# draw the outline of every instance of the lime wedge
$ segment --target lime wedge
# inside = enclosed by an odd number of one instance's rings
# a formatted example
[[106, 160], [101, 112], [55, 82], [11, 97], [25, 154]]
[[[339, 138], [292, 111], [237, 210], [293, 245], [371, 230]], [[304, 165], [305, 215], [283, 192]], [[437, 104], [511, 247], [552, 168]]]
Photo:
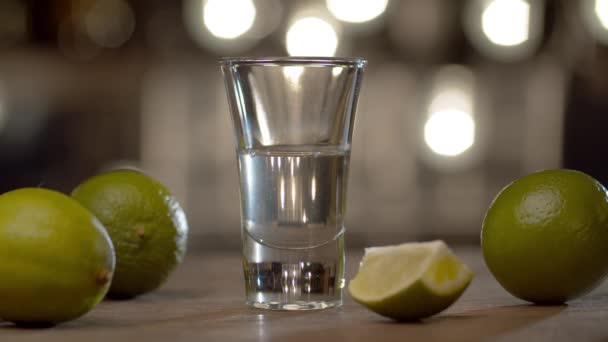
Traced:
[[398, 320], [411, 321], [431, 316], [444, 310], [456, 301], [468, 286], [472, 279], [473, 274], [467, 266], [460, 262], [443, 241], [438, 240], [429, 242], [417, 243], [407, 243], [395, 246], [378, 247], [366, 248], [358, 273], [349, 285], [349, 292], [354, 300], [378, 314]]

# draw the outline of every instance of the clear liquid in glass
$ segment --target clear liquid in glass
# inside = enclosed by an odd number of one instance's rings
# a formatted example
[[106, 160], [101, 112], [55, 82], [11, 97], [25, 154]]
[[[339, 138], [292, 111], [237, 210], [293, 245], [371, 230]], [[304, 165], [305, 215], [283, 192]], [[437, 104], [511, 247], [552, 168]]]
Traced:
[[344, 221], [349, 153], [338, 149], [315, 146], [298, 146], [296, 150], [283, 145], [259, 150], [243, 150], [238, 154], [242, 207], [243, 263], [248, 304], [262, 308], [296, 310], [325, 308], [340, 305], [342, 301], [342, 289], [344, 285]]

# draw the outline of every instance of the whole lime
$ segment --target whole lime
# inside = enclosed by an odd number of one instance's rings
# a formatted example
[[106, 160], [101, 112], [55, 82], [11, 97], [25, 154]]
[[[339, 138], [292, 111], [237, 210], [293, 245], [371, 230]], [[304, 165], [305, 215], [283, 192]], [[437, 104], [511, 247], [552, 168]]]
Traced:
[[93, 308], [105, 295], [109, 287], [114, 268], [115, 258], [112, 244], [102, 224], [86, 209], [71, 198], [55, 191], [37, 188], [26, 188], [0, 194], [0, 318], [6, 320], [26, 325], [42, 325], [66, 321], [79, 317]]
[[116, 298], [131, 298], [153, 290], [162, 285], [172, 271], [184, 258], [186, 247], [188, 226], [184, 212], [176, 200], [162, 184], [142, 173], [130, 170], [118, 170], [94, 176], [81, 184], [73, 191], [72, 196], [92, 212], [105, 226], [114, 244], [116, 252], [116, 270], [108, 296]]
[[512, 294], [524, 300], [540, 304], [559, 304], [582, 295], [596, 287], [608, 275], [608, 199], [605, 188], [593, 178], [581, 172], [562, 169], [542, 171], [525, 176], [513, 182], [501, 191], [488, 209], [482, 226], [481, 239], [484, 258], [491, 272], [502, 286]]

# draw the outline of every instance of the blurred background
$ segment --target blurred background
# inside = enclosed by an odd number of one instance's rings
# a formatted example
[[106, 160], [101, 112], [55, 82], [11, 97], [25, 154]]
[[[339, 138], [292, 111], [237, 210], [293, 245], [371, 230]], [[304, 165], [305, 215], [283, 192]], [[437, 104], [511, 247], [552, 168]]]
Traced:
[[362, 56], [369, 60], [363, 84], [354, 137], [348, 200], [347, 239], [349, 245], [368, 245], [439, 237], [449, 241], [477, 243], [484, 212], [497, 192], [515, 178], [539, 169], [566, 167], [586, 171], [604, 183], [608, 182], [608, 162], [603, 155], [608, 124], [608, 0], [285, 0], [136, 0], [0, 0], [0, 190], [37, 185], [67, 192], [94, 173], [121, 167], [139, 167], [166, 184], [185, 207], [191, 226], [191, 249], [240, 247], [240, 216], [237, 172], [231, 125], [218, 60], [221, 56]]

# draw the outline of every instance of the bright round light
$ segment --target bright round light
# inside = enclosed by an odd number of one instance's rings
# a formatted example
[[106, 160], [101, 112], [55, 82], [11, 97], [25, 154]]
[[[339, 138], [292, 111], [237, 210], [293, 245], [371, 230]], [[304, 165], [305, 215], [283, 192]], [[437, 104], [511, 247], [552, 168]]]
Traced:
[[523, 0], [492, 0], [484, 10], [482, 16], [482, 29], [484, 33], [491, 42], [498, 45], [507, 46], [514, 46], [522, 44], [529, 39], [530, 13], [530, 4]]
[[335, 18], [345, 22], [360, 23], [372, 20], [382, 14], [386, 9], [389, 0], [327, 0], [326, 3], [328, 9]]
[[596, 0], [595, 3], [595, 13], [597, 16], [601, 24], [604, 28], [608, 30], [608, 0]]
[[252, 0], [207, 0], [203, 8], [203, 21], [208, 30], [216, 37], [226, 39], [234, 39], [246, 33], [252, 26], [256, 16], [256, 9]]
[[474, 142], [475, 130], [475, 124], [471, 115], [463, 111], [454, 109], [446, 109], [431, 114], [424, 127], [424, 137], [425, 141], [432, 151], [438, 154], [446, 156], [455, 156], [464, 152], [472, 146]]
[[338, 43], [338, 37], [336, 31], [332, 25], [322, 19], [315, 17], [306, 17], [295, 21], [287, 31], [286, 40], [286, 45], [289, 55], [294, 56], [333, 56], [336, 51]]

